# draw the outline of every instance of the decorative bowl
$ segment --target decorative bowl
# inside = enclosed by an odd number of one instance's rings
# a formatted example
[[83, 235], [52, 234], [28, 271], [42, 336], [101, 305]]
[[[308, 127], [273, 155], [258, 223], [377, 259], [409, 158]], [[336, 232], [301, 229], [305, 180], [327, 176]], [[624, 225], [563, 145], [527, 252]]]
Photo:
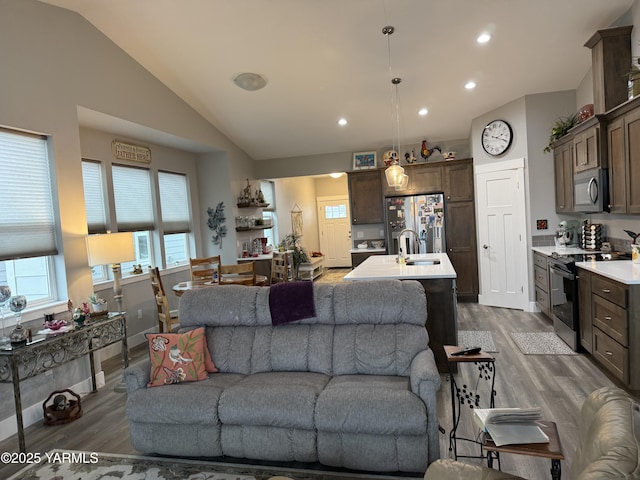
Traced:
[[373, 247], [376, 248], [383, 248], [384, 246], [384, 241], [382, 240], [375, 240], [371, 242]]
[[365, 249], [368, 248], [368, 244], [366, 242], [364, 243], [359, 244], [358, 243], [357, 248], [361, 249]]

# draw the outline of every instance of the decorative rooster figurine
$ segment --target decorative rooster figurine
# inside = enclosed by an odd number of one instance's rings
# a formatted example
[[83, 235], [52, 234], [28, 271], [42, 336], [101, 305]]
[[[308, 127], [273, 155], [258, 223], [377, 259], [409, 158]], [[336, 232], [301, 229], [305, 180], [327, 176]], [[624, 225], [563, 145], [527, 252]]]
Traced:
[[421, 147], [421, 155], [423, 159], [427, 160], [433, 153], [436, 150], [441, 153], [442, 153], [441, 149], [439, 146], [435, 146], [431, 148], [432, 149], [427, 148], [427, 141], [423, 139]]
[[636, 233], [629, 230], [624, 229], [624, 230], [632, 239], [632, 244], [640, 244], [640, 233]]

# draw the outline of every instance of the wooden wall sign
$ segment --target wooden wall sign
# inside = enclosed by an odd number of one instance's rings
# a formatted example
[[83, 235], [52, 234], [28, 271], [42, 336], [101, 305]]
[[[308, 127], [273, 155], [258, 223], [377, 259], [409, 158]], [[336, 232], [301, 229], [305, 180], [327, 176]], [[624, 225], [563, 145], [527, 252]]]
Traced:
[[142, 146], [126, 143], [121, 141], [113, 140], [112, 143], [112, 153], [116, 159], [133, 161], [137, 162], [146, 163], [151, 163], [151, 152], [149, 148]]

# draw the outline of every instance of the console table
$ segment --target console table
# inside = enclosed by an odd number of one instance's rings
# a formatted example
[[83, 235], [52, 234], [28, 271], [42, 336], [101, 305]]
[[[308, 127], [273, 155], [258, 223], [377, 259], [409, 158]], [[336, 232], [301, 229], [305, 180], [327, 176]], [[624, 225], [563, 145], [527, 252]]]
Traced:
[[92, 392], [97, 392], [93, 352], [112, 344], [122, 341], [122, 351], [124, 367], [128, 367], [128, 352], [125, 313], [117, 313], [91, 320], [83, 326], [62, 333], [37, 337], [23, 346], [16, 347], [9, 345], [0, 346], [0, 383], [13, 383], [18, 438], [20, 452], [26, 452], [20, 389], [20, 381], [40, 374], [88, 354], [90, 363], [92, 384]]

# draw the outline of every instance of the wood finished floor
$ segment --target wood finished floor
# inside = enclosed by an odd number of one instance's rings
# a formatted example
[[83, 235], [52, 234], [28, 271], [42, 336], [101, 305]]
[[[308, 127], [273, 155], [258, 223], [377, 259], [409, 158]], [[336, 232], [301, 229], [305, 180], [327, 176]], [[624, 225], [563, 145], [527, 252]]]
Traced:
[[[487, 307], [476, 304], [458, 304], [459, 330], [491, 330], [498, 351], [495, 355], [497, 375], [496, 386], [496, 406], [541, 406], [545, 419], [555, 421], [558, 425], [566, 460], [562, 462], [563, 478], [568, 478], [575, 445], [580, 407], [585, 397], [592, 391], [602, 386], [615, 385], [611, 379], [595, 366], [588, 355], [567, 356], [551, 355], [523, 355], [509, 336], [509, 332], [551, 331], [550, 323], [545, 316], [512, 310]], [[139, 454], [131, 447], [125, 409], [126, 395], [114, 392], [113, 387], [121, 378], [120, 360], [116, 357], [104, 363], [107, 385], [96, 394], [91, 394], [82, 400], [84, 416], [70, 424], [52, 427], [36, 424], [26, 429], [27, 451], [42, 453], [55, 448], [129, 454]], [[502, 470], [533, 480], [549, 478], [550, 461], [522, 456], [502, 455]], [[441, 457], [449, 456], [448, 434], [451, 427], [450, 383], [447, 375], [442, 375], [442, 387], [438, 396], [438, 415], [441, 426], [447, 430], [447, 434], [440, 437]], [[465, 410], [462, 416], [458, 435], [473, 437], [475, 432], [470, 411]], [[470, 364], [461, 367], [457, 380], [462, 384], [475, 384], [477, 370]], [[17, 452], [17, 440], [15, 436], [0, 443], [0, 452]], [[477, 455], [477, 447], [461, 441], [458, 448], [458, 454]], [[17, 465], [0, 467], [0, 478], [6, 478], [22, 467]], [[131, 350], [133, 361], [146, 355], [145, 348], [137, 347]], [[478, 462], [471, 458], [463, 461]]]

